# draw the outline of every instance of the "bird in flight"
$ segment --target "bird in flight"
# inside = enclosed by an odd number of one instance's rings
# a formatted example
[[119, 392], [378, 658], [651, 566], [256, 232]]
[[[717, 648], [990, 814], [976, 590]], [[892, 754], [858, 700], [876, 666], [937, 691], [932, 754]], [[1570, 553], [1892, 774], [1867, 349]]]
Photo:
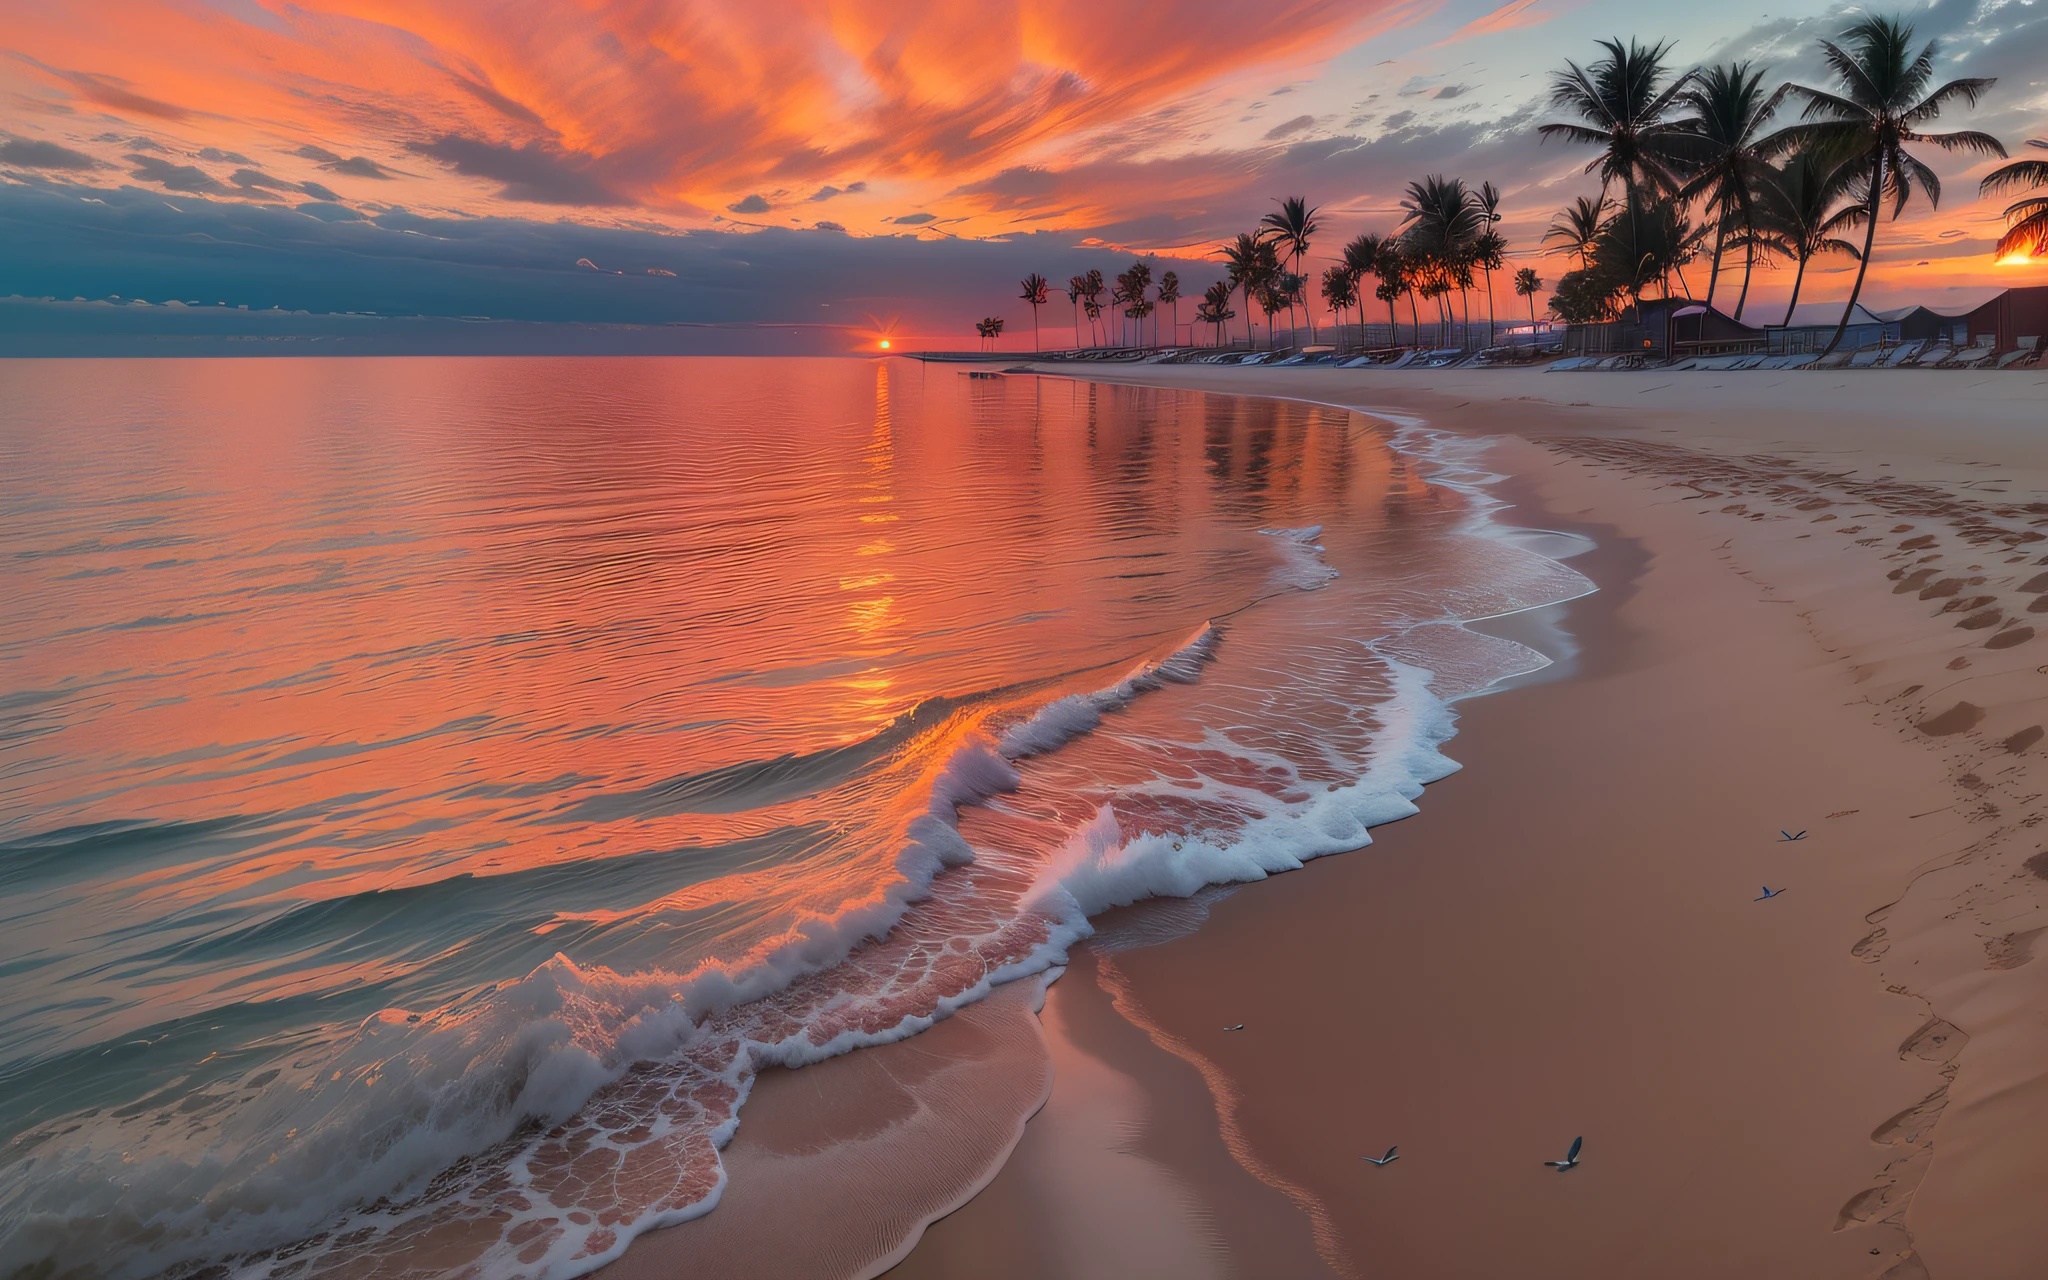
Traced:
[[1808, 832], [1805, 829], [1797, 833], [1791, 833], [1781, 828], [1781, 842], [1793, 842], [1802, 840], [1807, 837]]
[[1577, 1167], [1580, 1162], [1580, 1154], [1583, 1142], [1583, 1136], [1576, 1137], [1565, 1159], [1557, 1161], [1544, 1162], [1547, 1167], [1552, 1167], [1561, 1172], [1569, 1171]]
[[1787, 890], [1783, 888], [1773, 890], [1766, 885], [1761, 887], [1763, 891], [1761, 895], [1753, 901], [1763, 901], [1780, 895]]
[[1240, 1023], [1232, 1026], [1227, 1026], [1223, 1028], [1226, 1032], [1235, 1031], [1241, 1031], [1245, 1024]]
[[1366, 1156], [1360, 1158], [1377, 1166], [1384, 1166], [1398, 1159], [1397, 1146], [1390, 1146], [1384, 1156], [1377, 1158]]

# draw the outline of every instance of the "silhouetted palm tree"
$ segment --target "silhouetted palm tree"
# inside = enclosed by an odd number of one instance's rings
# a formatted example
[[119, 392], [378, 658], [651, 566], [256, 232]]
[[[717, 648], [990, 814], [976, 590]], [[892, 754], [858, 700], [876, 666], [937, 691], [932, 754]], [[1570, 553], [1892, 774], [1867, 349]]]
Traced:
[[[1180, 288], [1179, 279], [1176, 272], [1169, 270], [1162, 275], [1158, 289], [1158, 301], [1171, 308], [1170, 339], [1168, 346], [1178, 346], [1177, 312], [1177, 303], [1180, 296]], [[1156, 342], [1156, 321], [1155, 323], [1155, 344]]]
[[1084, 310], [1093, 330], [1103, 311], [1102, 301], [1107, 285], [1104, 277], [1100, 269], [1089, 269], [1084, 278]]
[[1503, 268], [1507, 244], [1496, 228], [1504, 217], [1499, 211], [1501, 193], [1491, 182], [1484, 182], [1474, 199], [1484, 225], [1472, 245], [1472, 260], [1485, 274], [1488, 308], [1488, 345], [1493, 346], [1495, 305], [1491, 278], [1492, 270]]
[[1207, 314], [1203, 317], [1205, 321], [1216, 326], [1217, 345], [1226, 346], [1225, 324], [1237, 314], [1230, 305], [1234, 287], [1227, 281], [1214, 282], [1205, 292], [1203, 304]]
[[1582, 268], [1589, 266], [1591, 250], [1607, 212], [1605, 199], [1597, 200], [1581, 196], [1559, 213], [1543, 236], [1544, 242], [1558, 242], [1557, 252], [1577, 253]]
[[[1409, 185], [1401, 206], [1406, 212], [1403, 235], [1412, 261], [1422, 265], [1425, 295], [1443, 299], [1454, 287], [1461, 292], [1471, 284], [1473, 246], [1486, 224], [1480, 207], [1462, 180], [1435, 175]], [[1447, 325], [1449, 313], [1446, 306], [1442, 312]]]
[[[2001, 258], [2018, 255], [2034, 258], [2048, 256], [2048, 195], [2031, 195], [2014, 203], [2005, 210], [2008, 228], [1998, 243], [1996, 253]], [[2022, 189], [2048, 188], [2048, 161], [2028, 159], [2013, 162], [1993, 171], [1981, 183], [1980, 192], [1985, 195], [1999, 195]], [[2028, 145], [2048, 150], [2048, 140], [2030, 139]]]
[[[1261, 234], [1277, 244], [1281, 252], [1292, 260], [1296, 276], [1301, 274], [1301, 261], [1310, 248], [1309, 238], [1320, 228], [1314, 219], [1317, 208], [1308, 206], [1303, 197], [1289, 197], [1279, 202], [1282, 208], [1277, 212], [1265, 215], [1261, 221]], [[1315, 335], [1312, 311], [1309, 317], [1312, 341]], [[1290, 305], [1290, 322], [1292, 326], [1292, 309]]]
[[1669, 42], [1649, 46], [1608, 40], [1599, 42], [1607, 55], [1585, 68], [1571, 62], [1552, 78], [1551, 104], [1578, 116], [1578, 122], [1552, 122], [1539, 127], [1540, 136], [1599, 147], [1602, 153], [1586, 166], [1586, 172], [1600, 171], [1603, 200], [1611, 184], [1620, 183], [1628, 200], [1638, 192], [1669, 193], [1678, 189], [1675, 167], [1684, 160], [1684, 127], [1669, 117], [1676, 97], [1692, 83], [1690, 71], [1667, 82], [1666, 58]]
[[1045, 277], [1035, 272], [1028, 275], [1020, 283], [1022, 292], [1019, 296], [1030, 304], [1034, 330], [1034, 351], [1039, 351], [1038, 308], [1046, 303], [1048, 297], [1049, 283]]
[[1352, 276], [1355, 295], [1359, 297], [1360, 333], [1360, 349], [1367, 345], [1365, 312], [1360, 284], [1366, 275], [1376, 275], [1379, 261], [1385, 242], [1377, 234], [1365, 233], [1356, 237], [1345, 246], [1341, 259], [1344, 269]]
[[1857, 276], [1838, 327], [1823, 355], [1832, 353], [1844, 335], [1867, 273], [1882, 199], [1891, 198], [1895, 221], [1918, 184], [1932, 206], [1939, 206], [1940, 180], [1928, 166], [1905, 149], [1909, 143], [1926, 143], [1947, 151], [2004, 157], [2004, 147], [1990, 135], [1973, 131], [1930, 134], [1920, 128], [1938, 118], [1943, 106], [1958, 100], [1973, 107], [1995, 81], [1984, 77], [1953, 80], [1930, 92], [1939, 44], [1930, 40], [1916, 56], [1912, 51], [1913, 28], [1892, 18], [1868, 17], [1855, 23], [1841, 35], [1844, 45], [1822, 40], [1822, 52], [1840, 87], [1839, 94], [1794, 84], [1789, 91], [1805, 101], [1804, 121], [1767, 138], [1764, 149], [1771, 154], [1816, 147], [1853, 157], [1864, 166], [1867, 226]]
[[1533, 298], [1544, 288], [1544, 283], [1535, 270], [1526, 266], [1518, 269], [1514, 278], [1514, 291], [1527, 299], [1533, 328], [1537, 321]]
[[1712, 306], [1728, 232], [1733, 227], [1746, 248], [1742, 293], [1733, 315], [1741, 317], [1754, 265], [1755, 189], [1764, 162], [1757, 151], [1763, 129], [1789, 91], [1786, 85], [1767, 95], [1762, 88], [1764, 72], [1747, 63], [1735, 63], [1701, 70], [1678, 97], [1694, 113], [1683, 123], [1693, 136], [1694, 153], [1686, 158], [1692, 175], [1679, 194], [1683, 200], [1702, 196], [1715, 218], [1715, 239], [1706, 303]]
[[1336, 315], [1341, 340], [1342, 312], [1358, 303], [1357, 278], [1342, 264], [1327, 267], [1321, 279], [1321, 292], [1325, 301]]
[[1794, 257], [1798, 268], [1783, 324], [1790, 324], [1802, 287], [1805, 270], [1812, 259], [1824, 253], [1841, 252], [1860, 258], [1857, 246], [1839, 237], [1865, 220], [1866, 206], [1862, 199], [1836, 205], [1863, 173], [1860, 162], [1832, 162], [1820, 151], [1809, 149], [1792, 153], [1781, 166], [1767, 166], [1757, 186], [1759, 246]]
[[1220, 252], [1227, 265], [1227, 276], [1233, 288], [1241, 290], [1246, 298], [1247, 348], [1253, 345], [1251, 312], [1255, 293], [1262, 281], [1264, 259], [1270, 252], [1270, 245], [1266, 245], [1251, 233], [1240, 233], [1233, 242], [1223, 247]]
[[1080, 304], [1087, 288], [1087, 277], [1083, 275], [1071, 276], [1066, 290], [1074, 311], [1074, 345], [1077, 350], [1081, 345]]

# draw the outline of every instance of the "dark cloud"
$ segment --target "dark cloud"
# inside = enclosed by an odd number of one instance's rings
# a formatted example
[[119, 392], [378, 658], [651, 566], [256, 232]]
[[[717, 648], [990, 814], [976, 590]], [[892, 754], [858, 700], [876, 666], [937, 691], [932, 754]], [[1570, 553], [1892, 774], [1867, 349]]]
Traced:
[[867, 187], [866, 181], [855, 181], [842, 188], [829, 185], [823, 186], [808, 198], [808, 202], [823, 202], [842, 194], [857, 194], [865, 191]]
[[1302, 115], [1274, 127], [1265, 134], [1266, 140], [1273, 141], [1282, 139], [1312, 127], [1316, 119], [1309, 115]]
[[1433, 100], [1444, 101], [1455, 99], [1469, 91], [1470, 86], [1458, 85], [1443, 86], [1432, 95]]
[[538, 204], [610, 207], [634, 203], [616, 192], [590, 171], [595, 158], [537, 141], [518, 146], [450, 134], [434, 142], [410, 145], [413, 151], [451, 166], [459, 173], [502, 183], [501, 198]]
[[235, 152], [225, 151], [212, 147], [207, 147], [197, 153], [198, 158], [211, 162], [222, 163], [231, 163], [248, 167], [256, 163], [247, 157]]
[[26, 168], [79, 171], [100, 168], [99, 162], [89, 155], [48, 141], [0, 134], [0, 164], [8, 164]]
[[303, 158], [315, 160], [325, 170], [349, 176], [380, 180], [390, 180], [395, 176], [374, 161], [361, 155], [346, 158], [313, 144], [306, 144], [297, 149], [295, 154]]
[[235, 171], [229, 179], [235, 186], [250, 190], [299, 191], [298, 184], [272, 176], [252, 168], [243, 168]]
[[936, 220], [936, 215], [928, 212], [921, 212], [895, 218], [891, 221], [894, 225], [917, 226], [928, 224]]
[[83, 72], [62, 71], [51, 68], [52, 73], [73, 86], [80, 96], [98, 105], [122, 112], [175, 121], [185, 121], [193, 114], [184, 108], [136, 93], [126, 87], [127, 82], [118, 78]]
[[313, 197], [317, 200], [329, 202], [339, 202], [342, 198], [330, 189], [319, 183], [308, 181], [298, 185], [298, 190], [309, 196]]
[[[489, 316], [506, 322], [632, 325], [740, 325], [814, 321], [820, 314], [899, 314], [935, 332], [962, 331], [1034, 269], [1059, 280], [1096, 266], [1112, 273], [1128, 265], [1128, 254], [1075, 247], [1070, 235], [1022, 234], [1004, 242], [843, 234], [813, 229], [683, 235], [559, 221], [384, 214], [366, 221], [337, 205], [301, 204], [296, 211], [242, 200], [182, 199], [174, 212], [153, 191], [35, 181], [0, 187], [0, 273], [23, 296], [196, 298], [314, 313], [361, 311], [444, 317]], [[1202, 263], [1161, 260], [1191, 282], [1214, 279]], [[624, 276], [573, 267], [577, 259], [632, 265]]]
[[768, 201], [760, 194], [750, 194], [739, 201], [726, 206], [728, 212], [740, 214], [759, 214], [769, 212], [771, 207]]
[[547, 127], [543, 118], [528, 107], [504, 95], [491, 86], [469, 80], [460, 76], [454, 76], [453, 80], [460, 89], [508, 117], [523, 123], [541, 128]]
[[952, 194], [990, 197], [992, 207], [1011, 208], [1041, 204], [1056, 193], [1060, 183], [1059, 175], [1041, 166], [1019, 166], [1003, 170], [988, 178], [956, 189]]
[[173, 164], [156, 158], [137, 154], [130, 154], [123, 157], [134, 165], [130, 175], [140, 180], [156, 184], [169, 190], [204, 195], [232, 195], [236, 192], [196, 166]]
[[94, 137], [92, 141], [104, 143], [123, 143], [134, 150], [162, 152], [166, 150], [162, 145], [147, 137], [128, 137], [112, 132], [104, 132]]
[[841, 224], [830, 221], [819, 221], [814, 224], [814, 230], [844, 233], [847, 229]]

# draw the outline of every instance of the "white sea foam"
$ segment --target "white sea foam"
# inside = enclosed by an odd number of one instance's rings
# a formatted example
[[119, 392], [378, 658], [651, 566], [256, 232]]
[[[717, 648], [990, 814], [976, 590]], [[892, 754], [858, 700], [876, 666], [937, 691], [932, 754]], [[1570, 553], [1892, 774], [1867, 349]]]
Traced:
[[[715, 1150], [731, 1137], [754, 1073], [765, 1065], [795, 1066], [914, 1034], [1005, 981], [1057, 967], [1097, 913], [1152, 897], [1188, 897], [1217, 884], [1252, 881], [1370, 843], [1370, 827], [1414, 814], [1423, 787], [1459, 767], [1439, 751], [1454, 730], [1453, 700], [1545, 660], [1531, 649], [1462, 628], [1461, 619], [1550, 603], [1591, 589], [1582, 577], [1502, 535], [1473, 443], [1406, 427], [1397, 442], [1473, 500], [1461, 534], [1502, 549], [1501, 576], [1449, 595], [1369, 647], [1383, 658], [1390, 688], [1370, 707], [1370, 748], [1340, 784], [1278, 789], [1207, 776], [1141, 785], [1135, 793], [1235, 814], [1229, 829], [1128, 833], [1108, 806], [1097, 807], [1009, 897], [989, 897], [957, 814], [1017, 787], [1022, 766], [1093, 732], [1148, 692], [1198, 682], [1217, 654], [1220, 630], [1206, 624], [1175, 650], [1103, 688], [1059, 698], [987, 738], [964, 737], [903, 818], [892, 882], [844, 910], [801, 917], [747, 956], [687, 973], [618, 974], [556, 958], [519, 981], [497, 985], [415, 1018], [393, 1011], [368, 1020], [335, 1051], [198, 1110], [86, 1117], [7, 1170], [6, 1199], [33, 1208], [0, 1243], [5, 1257], [65, 1256], [119, 1280], [238, 1253], [237, 1277], [280, 1277], [345, 1260], [360, 1275], [402, 1275], [424, 1230], [496, 1220], [489, 1243], [447, 1269], [494, 1277], [563, 1280], [618, 1256], [638, 1233], [712, 1211], [725, 1182]], [[1285, 585], [1310, 591], [1334, 579], [1314, 527], [1271, 530]], [[1281, 773], [1287, 761], [1216, 726], [1201, 749]], [[106, 1220], [107, 1256], [80, 1256], [80, 1221]], [[637, 1171], [633, 1186], [577, 1172], [591, 1161]], [[267, 1150], [274, 1160], [225, 1162], [216, 1152]], [[259, 1252], [291, 1239], [308, 1242], [280, 1254]]]

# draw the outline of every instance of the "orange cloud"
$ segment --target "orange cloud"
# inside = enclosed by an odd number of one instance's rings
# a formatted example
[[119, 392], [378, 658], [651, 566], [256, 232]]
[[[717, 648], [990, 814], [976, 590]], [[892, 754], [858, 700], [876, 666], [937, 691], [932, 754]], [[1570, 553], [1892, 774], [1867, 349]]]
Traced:
[[100, 114], [158, 129], [180, 124], [176, 142], [291, 155], [306, 147], [406, 169], [444, 204], [477, 212], [486, 201], [603, 206], [629, 203], [687, 219], [757, 193], [773, 208], [805, 199], [822, 184], [870, 183], [861, 200], [914, 207], [940, 191], [1022, 164], [1068, 161], [1084, 140], [1253, 69], [1318, 61], [1413, 8], [1394, 0], [1211, 0], [1163, 14], [1147, 0], [779, 0], [771, 5], [682, 0], [256, 0], [214, 7], [163, 0], [107, 0], [89, 7], [16, 5], [8, 41], [44, 69], [32, 79], [0, 69], [0, 84], [62, 112]]
[[1510, 0], [1510, 2], [1468, 23], [1439, 44], [1446, 45], [1479, 36], [1539, 25], [1550, 20], [1553, 15], [1547, 12], [1534, 11], [1540, 0]]

